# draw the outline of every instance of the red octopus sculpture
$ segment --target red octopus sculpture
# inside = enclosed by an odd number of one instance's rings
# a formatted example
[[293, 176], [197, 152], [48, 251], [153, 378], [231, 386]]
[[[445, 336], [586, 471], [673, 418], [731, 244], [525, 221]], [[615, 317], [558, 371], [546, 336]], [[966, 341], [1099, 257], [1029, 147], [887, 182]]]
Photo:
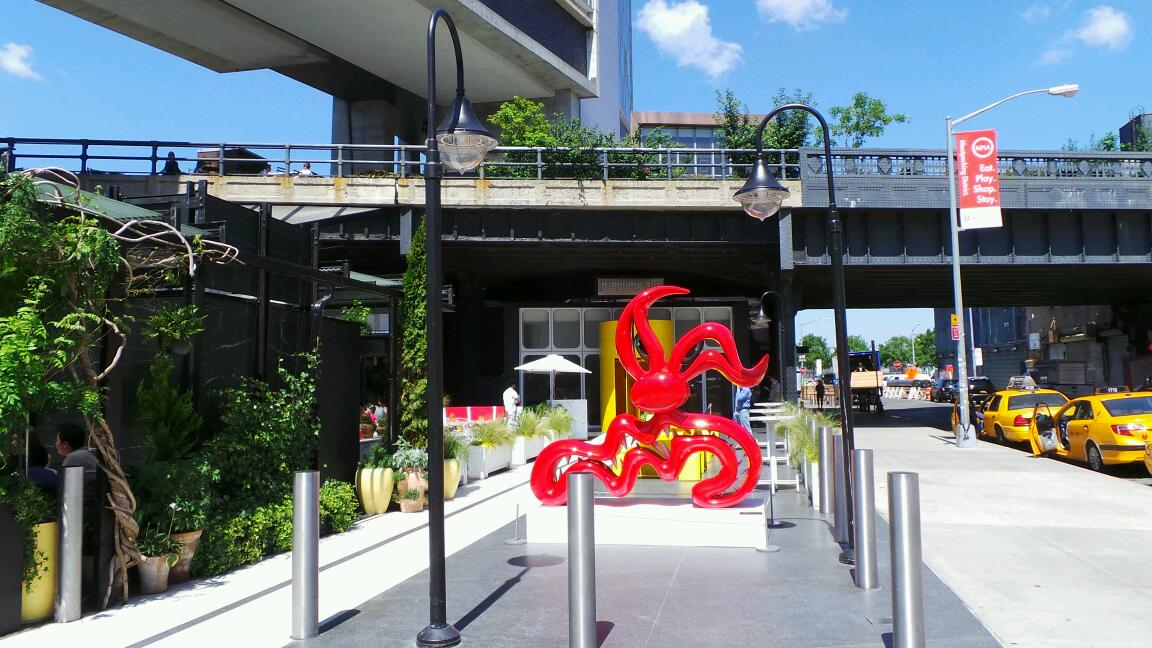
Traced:
[[[564, 505], [567, 500], [567, 474], [571, 472], [591, 472], [617, 497], [631, 492], [643, 465], [652, 466], [663, 480], [675, 480], [692, 454], [710, 451], [721, 465], [718, 474], [699, 481], [692, 489], [692, 502], [701, 507], [718, 508], [736, 505], [756, 487], [762, 462], [761, 450], [749, 431], [733, 420], [715, 415], [677, 411], [690, 395], [688, 381], [713, 368], [737, 385], [750, 387], [759, 383], [767, 370], [768, 356], [751, 368], [742, 367], [730, 329], [715, 323], [704, 323], [692, 329], [679, 340], [668, 358], [648, 321], [650, 304], [666, 296], [689, 293], [685, 288], [664, 285], [650, 288], [637, 295], [623, 311], [616, 328], [616, 352], [625, 370], [636, 380], [629, 393], [632, 402], [641, 410], [653, 413], [648, 421], [625, 412], [612, 419], [604, 436], [595, 443], [576, 440], [559, 440], [548, 445], [535, 460], [530, 487], [544, 505]], [[688, 355], [699, 343], [710, 339], [720, 344], [722, 352], [706, 348], [685, 369], [681, 369]], [[633, 325], [648, 355], [648, 369], [642, 368], [633, 350]], [[625, 442], [631, 447], [624, 453], [618, 474], [612, 469]], [[657, 436], [669, 430], [673, 434], [666, 451]], [[739, 462], [747, 460], [747, 470], [740, 479]], [[694, 434], [689, 431], [707, 431], [718, 434]]]

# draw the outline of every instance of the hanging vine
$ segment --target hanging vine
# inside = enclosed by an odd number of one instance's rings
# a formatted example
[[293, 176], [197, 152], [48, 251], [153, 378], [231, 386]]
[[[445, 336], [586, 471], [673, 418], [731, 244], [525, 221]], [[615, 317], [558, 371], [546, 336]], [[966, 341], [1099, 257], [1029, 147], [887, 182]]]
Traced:
[[[114, 579], [127, 600], [127, 570], [142, 560], [136, 543], [139, 530], [133, 516], [136, 503], [115, 447], [113, 434], [103, 416], [102, 381], [118, 367], [131, 323], [110, 308], [120, 295], [141, 296], [195, 273], [203, 261], [226, 263], [237, 259], [237, 250], [226, 244], [184, 237], [172, 224], [156, 220], [119, 220], [106, 215], [83, 197], [74, 174], [61, 169], [39, 169], [0, 176], [0, 302], [0, 426], [5, 444], [16, 435], [23, 436], [30, 414], [56, 410], [77, 410], [85, 417], [90, 441], [109, 483], [108, 504], [115, 518], [114, 549]], [[96, 352], [103, 347], [105, 361]]]

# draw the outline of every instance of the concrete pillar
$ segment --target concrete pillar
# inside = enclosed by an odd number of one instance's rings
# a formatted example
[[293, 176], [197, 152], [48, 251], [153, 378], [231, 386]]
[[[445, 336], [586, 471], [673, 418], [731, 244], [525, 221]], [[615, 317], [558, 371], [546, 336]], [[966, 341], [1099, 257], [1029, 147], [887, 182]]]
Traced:
[[[367, 99], [352, 101], [334, 98], [332, 112], [332, 143], [379, 145], [394, 145], [397, 139], [402, 143], [420, 145], [424, 144], [423, 116], [424, 104], [418, 98], [402, 97], [396, 100], [378, 99]], [[345, 164], [344, 175], [376, 171], [399, 173], [398, 157], [391, 152], [377, 151], [345, 153], [344, 160], [370, 160], [374, 162]], [[409, 159], [418, 159], [419, 155], [409, 155]]]
[[559, 113], [564, 115], [569, 118], [580, 118], [580, 99], [570, 90], [557, 90], [555, 96], [538, 99], [545, 105], [545, 113], [550, 117], [555, 113]]

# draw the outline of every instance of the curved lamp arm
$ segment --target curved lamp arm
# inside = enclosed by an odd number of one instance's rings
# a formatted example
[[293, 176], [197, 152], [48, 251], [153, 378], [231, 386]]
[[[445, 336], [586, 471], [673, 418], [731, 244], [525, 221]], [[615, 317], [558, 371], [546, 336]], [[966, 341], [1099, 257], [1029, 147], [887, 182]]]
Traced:
[[[436, 27], [439, 20], [443, 20], [449, 30], [454, 50], [457, 76], [457, 82], [456, 95], [461, 98], [465, 95], [462, 53], [457, 29], [450, 15], [442, 8], [437, 8], [429, 19], [427, 39], [428, 99], [428, 118], [429, 148], [435, 147], [436, 118], [436, 58], [435, 37]], [[455, 129], [457, 116], [453, 110], [451, 128]]]
[[951, 127], [954, 127], [984, 112], [1016, 98], [1030, 94], [1045, 93], [1049, 92], [1048, 88], [1024, 91], [1014, 94], [981, 108], [957, 119], [951, 120]]
[[829, 207], [835, 209], [835, 192], [832, 168], [830, 131], [826, 121], [822, 114], [806, 104], [798, 103], [790, 103], [779, 106], [767, 114], [758, 125], [755, 135], [757, 158], [763, 159], [763, 133], [768, 122], [773, 118], [783, 112], [790, 110], [802, 110], [814, 116], [818, 121], [822, 130], [826, 170]]

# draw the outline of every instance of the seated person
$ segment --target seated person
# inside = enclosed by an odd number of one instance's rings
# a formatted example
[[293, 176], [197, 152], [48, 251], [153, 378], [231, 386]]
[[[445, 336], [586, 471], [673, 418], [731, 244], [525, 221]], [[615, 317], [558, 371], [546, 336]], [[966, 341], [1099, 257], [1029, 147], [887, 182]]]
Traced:
[[57, 451], [63, 458], [63, 467], [78, 466], [84, 466], [85, 482], [95, 481], [97, 471], [100, 465], [96, 456], [86, 448], [87, 433], [82, 427], [74, 423], [65, 423], [58, 426], [55, 446]]
[[29, 446], [28, 457], [28, 470], [27, 475], [29, 479], [48, 494], [55, 497], [57, 491], [58, 479], [57, 471], [50, 468], [51, 458], [46, 448], [37, 442]]

